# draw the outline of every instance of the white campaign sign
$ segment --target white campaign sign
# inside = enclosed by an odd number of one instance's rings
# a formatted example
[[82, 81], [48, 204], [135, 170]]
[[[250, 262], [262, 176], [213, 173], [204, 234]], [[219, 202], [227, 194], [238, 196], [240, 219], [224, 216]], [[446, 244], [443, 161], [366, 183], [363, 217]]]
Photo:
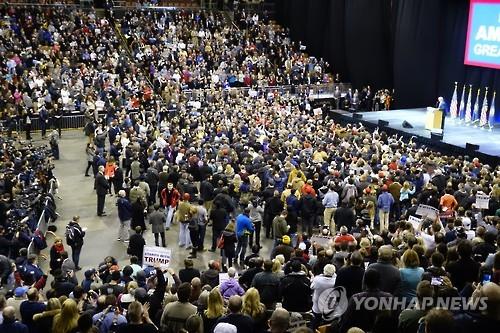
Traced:
[[490, 197], [488, 195], [480, 194], [476, 194], [476, 207], [482, 209], [488, 209], [489, 207], [489, 201]]
[[417, 209], [416, 214], [424, 217], [428, 217], [429, 218], [434, 219], [438, 216], [439, 212], [437, 209], [431, 206], [420, 204]]
[[331, 245], [333, 238], [334, 237], [328, 236], [321, 236], [315, 235], [310, 238], [310, 242], [313, 243], [315, 243], [323, 247], [327, 247]]
[[168, 269], [171, 259], [171, 249], [161, 247], [151, 246], [145, 246], [143, 252], [143, 266], [154, 266], [155, 263], [159, 263], [162, 270], [163, 269]]
[[413, 216], [409, 216], [408, 220], [412, 225], [415, 231], [419, 230], [420, 225], [421, 221], [422, 220], [418, 218]]

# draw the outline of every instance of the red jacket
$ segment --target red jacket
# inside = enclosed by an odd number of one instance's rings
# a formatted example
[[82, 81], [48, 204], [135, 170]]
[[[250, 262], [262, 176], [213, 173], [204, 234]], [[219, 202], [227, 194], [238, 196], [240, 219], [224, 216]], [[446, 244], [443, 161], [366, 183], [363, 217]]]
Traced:
[[168, 194], [168, 188], [166, 188], [162, 190], [161, 195], [162, 203], [165, 207], [168, 205], [173, 208], [174, 208], [178, 205], [177, 204], [180, 199], [180, 194], [177, 189], [173, 188], [170, 194]]

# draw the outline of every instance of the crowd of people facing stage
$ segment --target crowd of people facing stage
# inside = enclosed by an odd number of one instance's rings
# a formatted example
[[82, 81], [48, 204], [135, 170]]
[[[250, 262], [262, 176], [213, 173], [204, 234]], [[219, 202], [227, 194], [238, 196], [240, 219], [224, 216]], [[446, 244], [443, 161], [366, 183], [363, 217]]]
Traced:
[[[131, 39], [137, 66], [120, 60], [118, 41], [109, 24], [91, 14], [50, 11], [44, 13], [7, 9], [13, 23], [1, 31], [4, 43], [27, 45], [69, 29], [55, 46], [57, 39], [45, 41], [49, 55], [35, 55], [33, 60], [48, 59], [45, 75], [73, 72], [72, 87], [84, 81], [85, 104], [90, 142], [86, 145], [87, 176], [92, 168], [97, 198], [97, 215], [105, 216], [104, 205], [111, 192], [117, 195], [117, 239], [126, 243], [131, 262], [121, 268], [114, 257], [107, 257], [93, 269], [85, 270], [82, 282], [75, 277], [85, 235], [75, 215], [62, 239], [57, 239], [50, 248], [52, 283], [44, 288], [7, 259], [2, 271], [10, 282], [6, 302], [0, 295], [0, 331], [27, 332], [183, 332], [286, 332], [298, 312], [312, 330], [325, 323], [334, 332], [437, 332], [495, 330], [499, 323], [500, 291], [500, 259], [498, 235], [500, 228], [500, 167], [482, 164], [479, 159], [440, 153], [402, 138], [353, 124], [342, 126], [327, 117], [310, 112], [306, 97], [285, 93], [247, 95], [237, 90], [216, 85], [199, 107], [186, 104], [180, 96], [182, 80], [173, 78], [175, 71], [188, 71], [186, 83], [195, 82], [191, 71], [211, 69], [215, 75], [268, 73], [250, 66], [264, 54], [291, 51], [291, 67], [298, 66], [301, 74], [307, 59], [278, 38], [281, 30], [253, 18], [240, 25], [242, 48], [233, 55], [228, 31], [234, 30], [214, 14], [178, 13], [149, 19], [147, 14], [133, 13], [122, 27]], [[150, 227], [157, 246], [178, 247], [166, 242], [165, 233], [179, 231], [178, 245], [192, 250], [180, 271], [141, 266], [145, 241], [142, 233]], [[179, 98], [176, 112], [168, 112], [156, 102], [158, 87], [149, 87], [140, 69], [145, 66], [138, 54], [155, 49], [170, 53], [169, 44], [187, 44], [169, 55], [169, 63], [161, 67], [162, 56], [151, 53], [153, 82], [159, 79], [162, 70]], [[417, 308], [386, 311], [356, 310], [357, 301], [364, 297], [417, 299]], [[448, 299], [460, 296], [468, 298], [488, 297], [487, 306], [479, 311], [462, 309], [455, 312], [434, 308], [435, 303], [422, 303], [423, 298]], [[321, 295], [337, 286], [345, 289], [345, 307], [338, 318], [331, 318]], [[24, 65], [31, 67], [22, 57], [7, 73], [5, 95], [20, 87], [26, 92]], [[14, 252], [15, 262], [37, 267], [33, 275], [45, 279], [46, 274], [36, 265], [37, 258]], [[197, 252], [206, 249], [217, 252], [203, 270], [198, 270]], [[440, 214], [432, 219], [416, 215], [419, 204], [435, 207]], [[477, 194], [489, 194], [488, 209], [476, 206]], [[213, 50], [199, 52], [204, 37]], [[261, 249], [262, 237], [270, 239], [270, 250]], [[281, 73], [289, 65], [278, 63], [273, 73]], [[264, 44], [275, 39], [284, 43], [270, 47]], [[41, 86], [53, 87], [56, 83], [42, 79]], [[69, 66], [58, 56], [59, 52], [66, 52]], [[161, 48], [152, 39], [166, 38]], [[184, 35], [194, 26], [198, 35]], [[411, 216], [421, 218], [417, 224], [409, 222]], [[64, 248], [65, 243], [73, 249], [71, 257]], [[157, 35], [162, 23], [167, 34]], [[26, 110], [25, 102], [20, 103], [16, 110]], [[56, 105], [44, 99], [43, 105]], [[103, 109], [104, 117], [95, 112]]]

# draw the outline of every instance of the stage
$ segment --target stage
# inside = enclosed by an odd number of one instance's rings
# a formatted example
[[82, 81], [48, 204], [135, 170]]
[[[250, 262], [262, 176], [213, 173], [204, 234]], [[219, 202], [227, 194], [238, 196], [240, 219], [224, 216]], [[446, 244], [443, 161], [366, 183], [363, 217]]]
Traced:
[[[424, 125], [426, 113], [426, 108], [416, 108], [414, 109], [409, 109], [369, 112], [357, 112], [358, 115], [362, 115], [361, 119], [355, 118], [353, 113], [341, 110], [331, 110], [330, 114], [335, 119], [347, 122], [362, 122], [365, 126], [374, 127], [378, 126], [378, 120], [386, 120], [389, 124], [381, 129], [393, 133], [401, 134], [407, 137], [414, 135], [417, 137], [418, 141], [424, 144], [431, 145], [439, 149], [447, 151], [449, 146], [455, 154], [464, 154], [486, 158], [491, 163], [498, 163], [500, 159], [500, 128], [493, 128], [491, 132], [489, 130], [477, 128], [456, 122], [446, 116], [442, 142], [435, 139], [431, 140], [431, 135], [430, 131], [426, 130]], [[466, 143], [479, 145], [479, 150], [474, 152], [470, 150], [466, 150]], [[414, 128], [404, 128], [402, 125], [405, 120], [411, 124]]]

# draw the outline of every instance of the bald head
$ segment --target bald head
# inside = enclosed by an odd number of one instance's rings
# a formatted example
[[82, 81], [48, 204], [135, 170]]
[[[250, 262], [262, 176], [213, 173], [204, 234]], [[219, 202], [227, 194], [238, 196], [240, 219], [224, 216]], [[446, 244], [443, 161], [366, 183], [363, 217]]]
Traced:
[[12, 321], [15, 320], [15, 311], [14, 307], [10, 306], [8, 306], [4, 308], [2, 312], [3, 318], [8, 321]]
[[228, 308], [231, 312], [232, 313], [238, 313], [241, 311], [242, 305], [242, 299], [241, 297], [237, 295], [234, 295], [230, 297], [228, 303]]
[[269, 320], [269, 324], [270, 330], [273, 333], [279, 333], [286, 332], [289, 326], [290, 316], [289, 312], [286, 310], [282, 308], [277, 308], [272, 314]]
[[488, 282], [481, 288], [481, 292], [482, 296], [487, 298], [486, 305], [487, 303], [486, 315], [491, 318], [495, 320], [500, 320], [500, 286], [492, 282]]

